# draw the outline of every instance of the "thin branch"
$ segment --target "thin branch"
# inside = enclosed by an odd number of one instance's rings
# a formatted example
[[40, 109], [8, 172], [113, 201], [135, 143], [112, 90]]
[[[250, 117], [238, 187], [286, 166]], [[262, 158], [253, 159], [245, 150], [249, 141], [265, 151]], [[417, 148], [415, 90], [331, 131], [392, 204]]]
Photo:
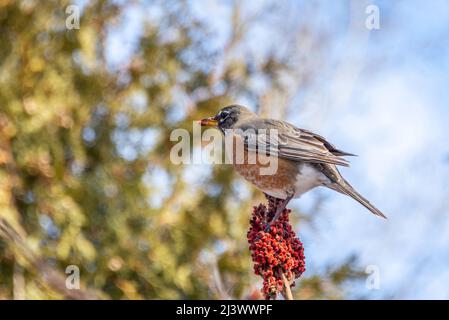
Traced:
[[212, 275], [213, 287], [215, 290], [218, 297], [222, 300], [230, 300], [231, 298], [228, 293], [224, 285], [218, 266], [217, 262], [216, 257], [213, 258], [212, 267]]
[[284, 273], [282, 272], [280, 272], [284, 285], [284, 290], [283, 295], [285, 299], [289, 300], [293, 300], [293, 296], [291, 290], [291, 285], [289, 281], [287, 279]]

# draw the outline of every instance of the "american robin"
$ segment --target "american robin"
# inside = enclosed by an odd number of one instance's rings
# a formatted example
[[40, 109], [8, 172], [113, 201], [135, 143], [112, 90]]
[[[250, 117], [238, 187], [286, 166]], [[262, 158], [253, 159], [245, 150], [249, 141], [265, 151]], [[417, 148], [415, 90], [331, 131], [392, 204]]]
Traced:
[[[271, 223], [277, 219], [292, 198], [296, 198], [315, 187], [324, 186], [353, 198], [377, 216], [386, 218], [386, 216], [353, 188], [342, 176], [336, 166], [349, 166], [349, 162], [342, 157], [355, 155], [339, 150], [319, 135], [307, 130], [301, 129], [287, 122], [278, 120], [262, 118], [245, 107], [238, 105], [231, 105], [221, 109], [215, 116], [200, 121], [201, 126], [213, 126], [218, 128], [226, 135], [232, 134], [233, 138], [241, 139], [244, 146], [244, 157], [240, 164], [233, 160], [233, 165], [240, 175], [266, 194], [282, 200]], [[261, 157], [276, 157], [277, 163], [277, 170], [271, 174], [260, 174], [261, 161], [251, 162], [247, 160], [252, 156]], [[274, 131], [275, 135], [267, 134]]]

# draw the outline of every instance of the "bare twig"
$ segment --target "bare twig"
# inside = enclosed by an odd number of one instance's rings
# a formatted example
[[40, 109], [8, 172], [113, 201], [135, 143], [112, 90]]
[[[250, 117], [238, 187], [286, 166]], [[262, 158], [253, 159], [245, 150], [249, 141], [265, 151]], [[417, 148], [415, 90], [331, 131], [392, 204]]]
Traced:
[[219, 270], [216, 258], [214, 256], [214, 260], [212, 263], [212, 275], [213, 287], [215, 290], [218, 297], [222, 300], [230, 300], [231, 298], [228, 293], [222, 280], [222, 278]]
[[282, 272], [280, 272], [282, 279], [284, 283], [284, 290], [283, 295], [286, 300], [293, 300], [293, 296], [291, 290], [291, 285], [289, 281], [287, 279], [284, 273]]

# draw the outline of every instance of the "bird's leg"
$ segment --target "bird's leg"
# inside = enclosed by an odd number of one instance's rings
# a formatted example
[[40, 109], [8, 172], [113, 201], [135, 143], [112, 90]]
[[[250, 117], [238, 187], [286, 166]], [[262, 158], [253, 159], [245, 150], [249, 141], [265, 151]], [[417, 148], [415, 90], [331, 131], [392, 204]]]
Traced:
[[281, 214], [284, 210], [289, 202], [293, 197], [295, 192], [287, 191], [287, 198], [280, 203], [279, 206], [277, 206], [275, 214], [271, 221], [267, 224], [267, 226], [265, 230], [265, 232], [268, 232], [270, 229], [271, 225], [275, 223], [279, 218]]

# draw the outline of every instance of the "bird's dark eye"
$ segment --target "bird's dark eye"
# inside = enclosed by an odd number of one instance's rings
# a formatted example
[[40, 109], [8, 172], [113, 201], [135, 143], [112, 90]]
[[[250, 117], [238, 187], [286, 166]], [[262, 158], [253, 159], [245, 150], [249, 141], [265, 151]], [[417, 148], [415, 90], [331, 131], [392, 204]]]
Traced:
[[235, 124], [237, 120], [236, 117], [236, 112], [233, 110], [227, 109], [219, 111], [216, 115], [215, 119], [218, 123], [218, 127], [221, 129], [225, 129], [232, 128], [234, 124]]
[[218, 115], [218, 120], [219, 118], [220, 122], [224, 121], [229, 115], [229, 112], [227, 111], [221, 111]]

